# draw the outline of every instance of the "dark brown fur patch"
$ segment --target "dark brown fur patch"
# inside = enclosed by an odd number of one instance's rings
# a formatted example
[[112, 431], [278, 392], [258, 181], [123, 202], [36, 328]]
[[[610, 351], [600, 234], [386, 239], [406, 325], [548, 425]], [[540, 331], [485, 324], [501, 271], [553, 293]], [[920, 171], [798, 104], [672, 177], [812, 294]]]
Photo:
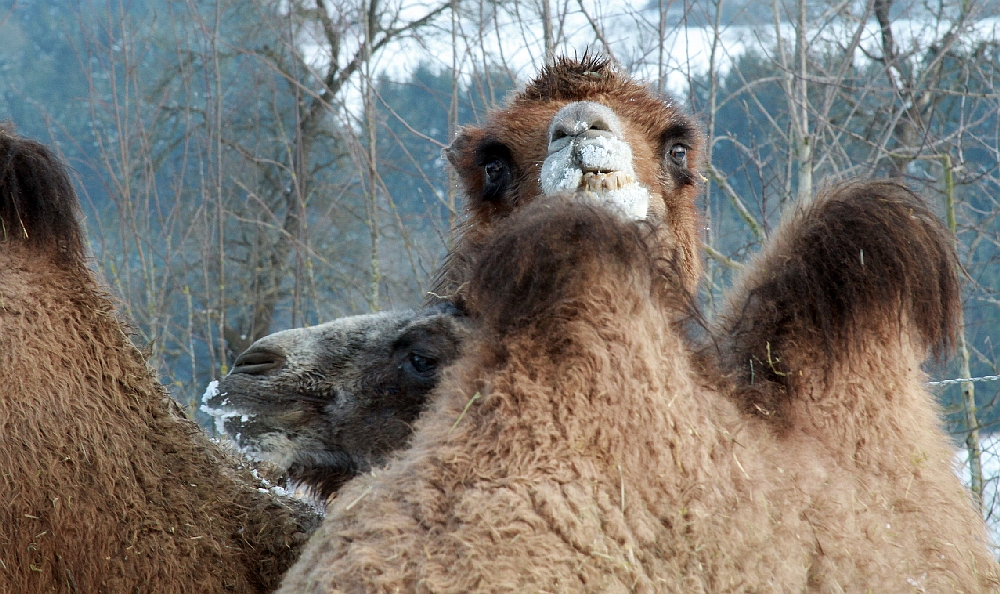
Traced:
[[[621, 76], [612, 61], [604, 55], [585, 53], [580, 59], [572, 59], [564, 56], [557, 58], [555, 62], [544, 67], [532, 82], [523, 90], [523, 99], [530, 101], [575, 101], [582, 95], [591, 92], [608, 92], [621, 89]], [[635, 87], [640, 88], [639, 83], [633, 83]]]
[[828, 360], [823, 367], [831, 370], [839, 360], [851, 357], [857, 346], [873, 333], [896, 327], [897, 337], [914, 331], [924, 347], [943, 357], [954, 342], [961, 313], [960, 289], [953, 238], [918, 196], [894, 180], [846, 183], [829, 189], [786, 221], [768, 246], [747, 271], [722, 318], [720, 340], [728, 345], [723, 360], [755, 397], [749, 397], [762, 411], [780, 409], [785, 387], [798, 370], [788, 367], [796, 349], [807, 348]]
[[9, 125], [0, 125], [0, 241], [19, 241], [47, 249], [57, 249], [70, 262], [81, 262], [84, 254], [83, 234], [78, 221], [78, 205], [72, 184], [65, 170], [50, 149], [40, 143], [17, 136]]
[[690, 295], [676, 282], [679, 277], [674, 253], [664, 258], [658, 244], [668, 232], [658, 223], [625, 221], [597, 203], [589, 201], [586, 192], [538, 199], [498, 226], [483, 248], [482, 255], [471, 273], [467, 298], [468, 311], [486, 327], [500, 336], [529, 324], [546, 326], [545, 316], [564, 318], [586, 303], [581, 297], [594, 298], [594, 291], [604, 291], [606, 300], [627, 299], [638, 291], [672, 309], [681, 317], [692, 310]]

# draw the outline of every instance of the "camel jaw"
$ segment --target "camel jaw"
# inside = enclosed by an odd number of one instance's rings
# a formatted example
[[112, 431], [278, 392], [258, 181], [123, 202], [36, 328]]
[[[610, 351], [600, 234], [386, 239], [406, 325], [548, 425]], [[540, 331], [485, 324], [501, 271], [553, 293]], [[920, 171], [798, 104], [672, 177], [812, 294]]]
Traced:
[[611, 210], [631, 220], [645, 220], [651, 198], [648, 189], [637, 181], [632, 162], [632, 153], [628, 144], [622, 140], [601, 135], [589, 137], [568, 137], [552, 142], [549, 148], [549, 153], [542, 166], [540, 181], [544, 194], [550, 196], [559, 193], [583, 191]]
[[228, 435], [238, 450], [250, 460], [273, 464], [282, 472], [286, 471], [294, 460], [295, 448], [290, 440], [280, 431], [270, 429], [257, 418], [255, 413], [244, 410], [232, 403], [225, 388], [220, 389], [219, 380], [212, 380], [203, 395], [200, 410], [213, 418], [216, 431], [219, 435]]

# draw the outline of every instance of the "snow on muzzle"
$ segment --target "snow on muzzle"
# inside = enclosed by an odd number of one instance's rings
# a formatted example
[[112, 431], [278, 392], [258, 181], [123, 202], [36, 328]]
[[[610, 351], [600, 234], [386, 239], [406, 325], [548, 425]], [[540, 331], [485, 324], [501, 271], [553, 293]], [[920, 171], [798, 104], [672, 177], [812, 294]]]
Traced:
[[557, 112], [550, 123], [548, 153], [541, 170], [541, 186], [546, 195], [583, 190], [591, 193], [601, 202], [630, 219], [639, 220], [646, 218], [650, 199], [649, 190], [637, 181], [631, 148], [625, 140], [621, 121], [610, 108], [592, 101], [581, 101], [568, 104]]

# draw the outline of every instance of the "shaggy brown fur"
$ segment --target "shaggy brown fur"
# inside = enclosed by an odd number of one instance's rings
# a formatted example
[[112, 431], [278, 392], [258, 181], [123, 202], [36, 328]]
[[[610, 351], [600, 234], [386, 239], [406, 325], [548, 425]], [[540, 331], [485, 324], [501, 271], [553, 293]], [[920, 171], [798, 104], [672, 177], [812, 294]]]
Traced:
[[[786, 527], [770, 519], [768, 484], [742, 474], [734, 436], [740, 433], [738, 412], [728, 401], [698, 386], [680, 335], [673, 329], [684, 295], [646, 248], [651, 229], [627, 223], [587, 205], [535, 203], [511, 217], [509, 230], [485, 245], [486, 261], [474, 270], [468, 293], [469, 310], [483, 322], [482, 332], [439, 389], [429, 411], [419, 420], [411, 448], [377, 477], [363, 477], [345, 486], [324, 525], [284, 582], [283, 592], [463, 592], [478, 591], [515, 592], [716, 591], [761, 588], [771, 580], [804, 589], [808, 555], [796, 543], [779, 556], [767, 543], [788, 541], [775, 533], [801, 524], [793, 511]], [[523, 294], [519, 289], [540, 282], [540, 289]], [[721, 543], [740, 555], [719, 553]]]
[[[689, 313], [683, 263], [663, 257], [662, 241], [672, 242], [673, 231], [660, 224], [626, 222], [578, 199], [538, 201], [508, 218], [484, 244], [484, 256], [471, 271], [466, 304], [480, 325], [479, 334], [436, 392], [429, 411], [418, 421], [412, 447], [385, 470], [349, 483], [283, 585], [282, 592], [618, 592], [986, 592], [996, 588], [997, 567], [987, 551], [983, 527], [951, 469], [950, 450], [917, 367], [926, 346], [907, 308], [851, 340], [864, 360], [856, 371], [835, 355], [831, 368], [821, 343], [788, 368], [801, 373], [803, 387], [788, 408], [793, 431], [776, 432], [771, 418], [744, 414], [745, 383], [730, 384], [696, 357], [679, 324]], [[787, 252], [841, 206], [835, 198], [825, 197], [790, 222], [760, 266], [760, 273], [801, 254]], [[935, 253], [950, 249], [921, 209], [908, 219], [884, 218], [902, 226], [898, 234], [924, 232]], [[947, 285], [954, 269], [938, 268], [932, 274]], [[907, 260], [901, 270], [932, 263]], [[867, 382], [853, 386], [865, 365]], [[845, 204], [865, 209], [856, 196]], [[838, 318], [819, 314], [836, 328]]]
[[[980, 543], [984, 526], [967, 501], [969, 497], [954, 475], [952, 447], [940, 426], [941, 415], [920, 368], [929, 351], [944, 356], [954, 340], [962, 310], [953, 239], [916, 195], [896, 181], [876, 181], [833, 186], [812, 202], [796, 209], [730, 293], [729, 305], [716, 331], [721, 339], [723, 368], [736, 378], [736, 401], [744, 411], [761, 418], [778, 434], [778, 442], [785, 451], [818, 448], [828, 460], [823, 485], [830, 490], [809, 509], [809, 521], [825, 525], [815, 533], [820, 554], [809, 571], [812, 584], [836, 584], [848, 591], [862, 591], [872, 576], [892, 571], [912, 579], [913, 591], [975, 591], [969, 570], [978, 570], [984, 587], [996, 588], [997, 564]], [[857, 555], [874, 547], [899, 547], [908, 553], [899, 555]]]
[[[552, 118], [563, 106], [576, 101], [595, 101], [611, 109], [621, 121], [625, 140], [629, 143], [638, 180], [654, 194], [647, 214], [652, 220], [665, 221], [675, 236], [666, 246], [679, 251], [679, 262], [687, 290], [693, 291], [701, 276], [700, 243], [695, 206], [702, 178], [704, 139], [699, 124], [668, 97], [657, 96], [649, 87], [634, 80], [603, 56], [584, 55], [581, 59], [560, 58], [544, 69], [526, 88], [511, 97], [503, 108], [492, 112], [481, 127], [464, 127], [445, 153], [457, 173], [465, 194], [466, 221], [457, 229], [458, 242], [438, 274], [434, 294], [451, 298], [466, 279], [490, 230], [514, 210], [541, 195], [540, 174], [549, 143], [548, 132]], [[680, 146], [685, 154], [670, 152]]]
[[[951, 240], [913, 193], [892, 182], [874, 182], [835, 187], [790, 217], [738, 286], [708, 348], [691, 343], [678, 324], [690, 314], [689, 294], [697, 276], [694, 198], [700, 146], [696, 130], [681, 133], [690, 152], [684, 168], [666, 161], [663, 149], [676, 138], [654, 125], [637, 138], [634, 123], [657, 108], [660, 121], [684, 117], [600, 60], [558, 61], [481, 128], [465, 129], [448, 152], [468, 195], [469, 222], [439, 282], [447, 294], [469, 281], [462, 298], [479, 325], [479, 335], [432, 399], [431, 409], [416, 425], [413, 447], [387, 468], [346, 485], [323, 529], [285, 581], [284, 591], [385, 591], [968, 592], [996, 591], [998, 568], [987, 549], [984, 528], [952, 470], [951, 450], [919, 368], [928, 350], [946, 351], [960, 310]], [[651, 202], [649, 223], [628, 223], [593, 206], [530, 199], [537, 194], [549, 120], [566, 103], [582, 98], [611, 104], [630, 130], [641, 179], [657, 169], [662, 203]], [[624, 114], [635, 101], [644, 108]]]
[[961, 315], [960, 289], [956, 275], [957, 263], [952, 245], [954, 240], [915, 194], [897, 182], [887, 180], [842, 184], [828, 189], [813, 203], [799, 206], [730, 292], [730, 298], [717, 334], [726, 336], [725, 366], [739, 375], [744, 384], [758, 387], [745, 393], [748, 411], [788, 421], [789, 392], [801, 391], [802, 366], [821, 371], [827, 380], [840, 363], [865, 361], [863, 347], [877, 335], [897, 338], [882, 345], [891, 351], [901, 348], [899, 336], [912, 338], [919, 357], [929, 349], [940, 358], [950, 350]]
[[111, 300], [87, 269], [75, 194], [62, 166], [45, 147], [0, 129], [0, 317], [0, 470], [0, 592], [91, 592], [131, 594], [138, 592], [266, 592], [273, 589], [317, 521], [311, 512], [270, 495], [177, 409], [117, 322]]

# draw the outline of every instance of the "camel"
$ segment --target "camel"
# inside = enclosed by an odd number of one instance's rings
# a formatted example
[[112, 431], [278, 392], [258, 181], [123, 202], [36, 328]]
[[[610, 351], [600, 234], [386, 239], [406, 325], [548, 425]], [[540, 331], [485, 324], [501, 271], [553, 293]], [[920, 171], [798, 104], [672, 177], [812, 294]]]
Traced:
[[686, 289], [693, 293], [701, 277], [700, 242], [695, 202], [701, 191], [705, 139], [698, 122], [673, 101], [651, 93], [647, 86], [621, 73], [607, 58], [587, 54], [579, 60], [559, 58], [498, 110], [493, 111], [482, 125], [462, 128], [445, 153], [464, 191], [466, 217], [456, 230], [457, 239], [435, 280], [432, 294], [461, 303], [461, 289], [485, 239], [497, 223], [539, 196], [585, 189], [626, 218], [664, 221], [674, 234], [662, 248], [674, 252]]
[[349, 479], [386, 463], [390, 454], [406, 446], [415, 419], [423, 409], [428, 394], [437, 384], [441, 370], [458, 358], [461, 346], [468, 336], [467, 323], [455, 308], [446, 305], [417, 310], [394, 311], [348, 317], [311, 327], [281, 331], [259, 339], [238, 357], [230, 373], [212, 390], [206, 391], [202, 409], [214, 416], [219, 434], [226, 433], [243, 452], [256, 460], [272, 464], [295, 486], [302, 486], [316, 500], [323, 503]]
[[467, 193], [469, 220], [438, 281], [439, 290], [465, 307], [473, 321], [473, 337], [430, 398], [429, 409], [417, 420], [411, 446], [384, 468], [345, 484], [321, 528], [283, 583], [282, 592], [371, 591], [639, 591], [995, 592], [999, 569], [987, 550], [984, 527], [951, 468], [951, 450], [919, 368], [928, 351], [946, 352], [960, 312], [952, 241], [918, 198], [897, 182], [871, 182], [836, 186], [792, 214], [730, 295], [729, 306], [704, 340], [691, 339], [682, 322], [698, 318], [691, 296], [699, 274], [694, 198], [698, 192], [701, 138], [690, 118], [601, 59], [559, 60], [478, 128], [465, 128], [447, 152]]
[[[687, 290], [694, 292], [701, 272], [694, 202], [699, 193], [704, 139], [697, 122], [675, 104], [651, 95], [644, 85], [615, 73], [612, 64], [600, 57], [586, 56], [581, 61], [561, 60], [513, 98], [506, 109], [494, 113], [482, 128], [465, 127], [445, 152], [465, 190], [466, 221], [456, 230], [457, 242], [437, 276], [428, 304], [462, 304], [461, 289], [483, 239], [496, 223], [543, 192], [542, 177], [550, 181], [545, 191], [557, 192], [576, 189], [565, 184], [580, 182], [593, 193], [601, 193], [627, 218], [665, 219], [679, 233], [671, 244], [680, 254]], [[238, 364], [214, 392], [207, 394], [205, 410], [224, 420], [221, 427], [247, 454], [276, 463], [279, 469], [294, 469], [290, 478], [308, 485], [324, 499], [358, 471], [385, 459], [384, 452], [406, 446], [409, 425], [394, 425], [407, 431], [379, 436], [379, 457], [366, 461], [358, 458], [361, 448], [346, 454], [342, 437], [315, 440], [316, 433], [344, 432], [347, 413], [329, 409], [321, 416], [306, 412], [301, 403], [318, 395], [282, 366], [275, 370], [253, 367], [245, 374]], [[288, 335], [281, 333], [262, 339], [261, 348], [270, 349], [274, 341], [284, 343], [276, 349], [303, 358], [312, 357], [312, 346], [301, 337], [311, 336], [326, 348], [358, 350], [350, 367], [380, 366], [369, 359], [361, 341], [376, 344], [393, 341], [397, 326], [381, 326], [381, 317], [355, 317], [336, 322], [333, 327], [353, 328], [348, 336], [318, 328]], [[310, 368], [309, 377], [322, 377], [321, 385], [351, 385], [350, 394], [359, 396], [374, 387], [340, 375], [340, 370]], [[559, 177], [553, 164], [562, 162], [575, 174]], [[599, 101], [626, 108], [627, 117], [620, 117]], [[366, 398], [367, 402], [388, 405], [390, 400], [376, 396]], [[306, 461], [322, 458], [336, 461], [328, 466]], [[255, 346], [242, 356], [259, 357]], [[657, 147], [646, 146], [649, 136], [657, 139]], [[255, 429], [238, 420], [246, 416]], [[408, 423], [413, 419], [407, 414], [398, 419]], [[556, 157], [549, 162], [544, 158], [550, 151]], [[542, 171], [542, 162], [550, 163], [550, 170]], [[283, 412], [292, 412], [292, 421], [283, 417]], [[590, 161], [574, 164], [581, 155]], [[446, 341], [459, 337], [448, 331]], [[302, 433], [306, 421], [313, 429]], [[429, 387], [421, 390], [421, 399], [429, 392]], [[267, 414], [266, 421], [251, 415]], [[291, 462], [297, 456], [304, 467]]]
[[97, 592], [108, 593], [271, 592], [319, 521], [315, 512], [299, 502], [278, 497], [263, 487], [240, 462], [211, 442], [168, 396], [118, 320], [112, 300], [88, 269], [83, 230], [78, 220], [78, 202], [64, 165], [44, 146], [0, 126], [0, 387], [0, 426], [2, 430], [0, 498], [0, 592]]
[[[693, 311], [680, 262], [663, 257], [663, 242], [673, 242], [673, 231], [659, 221], [631, 222], [586, 197], [538, 199], [512, 213], [488, 235], [465, 288], [465, 303], [473, 322], [473, 335], [429, 399], [429, 408], [416, 422], [411, 444], [385, 467], [343, 486], [321, 527], [285, 579], [280, 592], [642, 591], [647, 592], [807, 591], [812, 592], [989, 592], [997, 589], [997, 565], [988, 552], [983, 524], [951, 468], [951, 451], [917, 367], [933, 340], [948, 337], [958, 312], [945, 296], [944, 335], [929, 333], [915, 314], [928, 304], [895, 292], [898, 310], [879, 320], [843, 317], [835, 308], [812, 311], [861, 349], [882, 348], [886, 369], [863, 385], [847, 386], [827, 370], [861, 381], [839, 356], [785, 357], [771, 372], [800, 376], [803, 388], [789, 381], [787, 419], [777, 423], [772, 415], [747, 413], [745, 401], [757, 394], [757, 385], [712, 364], [685, 330]], [[864, 239], [922, 245], [899, 253], [897, 260], [850, 265], [852, 275], [894, 267], [908, 282], [932, 279], [943, 297], [958, 288], [949, 239], [921, 202], [899, 185], [875, 183], [835, 189], [791, 217], [779, 232], [780, 239], [743, 284], [752, 293], [775, 261], [800, 260], [790, 274]], [[808, 242], [819, 226], [844, 215], [844, 205], [870, 224], [847, 237], [833, 232], [824, 245]], [[888, 373], [892, 389], [874, 389]], [[881, 300], [868, 295], [861, 302], [877, 308]], [[751, 299], [744, 321], [755, 315], [756, 302]]]

